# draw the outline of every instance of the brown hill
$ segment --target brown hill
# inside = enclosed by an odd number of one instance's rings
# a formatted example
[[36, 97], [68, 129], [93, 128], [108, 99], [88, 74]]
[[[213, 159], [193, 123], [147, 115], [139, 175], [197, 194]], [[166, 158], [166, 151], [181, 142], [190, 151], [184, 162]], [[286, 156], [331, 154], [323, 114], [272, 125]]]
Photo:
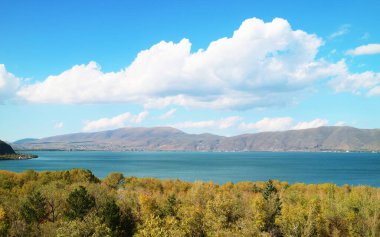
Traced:
[[252, 134], [246, 134], [229, 137], [219, 136], [211, 134], [189, 134], [174, 128], [166, 127], [144, 128], [123, 128], [114, 130], [90, 133], [82, 133], [70, 134], [45, 138], [22, 143], [21, 148], [26, 149], [54, 149], [95, 150], [145, 150], [152, 151], [161, 150], [184, 151], [344, 151], [348, 150], [353, 151], [380, 151], [380, 129], [359, 129], [351, 127], [335, 127], [331, 126], [300, 130], [292, 130], [280, 132], [267, 132]]

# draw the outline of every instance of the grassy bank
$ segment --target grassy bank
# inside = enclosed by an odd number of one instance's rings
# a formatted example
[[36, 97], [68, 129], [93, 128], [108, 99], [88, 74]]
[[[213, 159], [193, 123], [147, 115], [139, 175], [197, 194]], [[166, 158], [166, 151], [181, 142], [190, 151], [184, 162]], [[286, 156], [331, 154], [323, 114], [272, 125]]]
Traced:
[[31, 170], [21, 173], [0, 171], [0, 236], [380, 236], [380, 189], [366, 186], [347, 186], [339, 187], [333, 184], [323, 184], [315, 185], [297, 184], [289, 185], [285, 182], [272, 181], [264, 182], [243, 182], [220, 185], [210, 182], [187, 182], [176, 180], [163, 180], [148, 178], [125, 177], [119, 173], [110, 173], [103, 181], [94, 176], [90, 171], [76, 170], [49, 172], [36, 172]]

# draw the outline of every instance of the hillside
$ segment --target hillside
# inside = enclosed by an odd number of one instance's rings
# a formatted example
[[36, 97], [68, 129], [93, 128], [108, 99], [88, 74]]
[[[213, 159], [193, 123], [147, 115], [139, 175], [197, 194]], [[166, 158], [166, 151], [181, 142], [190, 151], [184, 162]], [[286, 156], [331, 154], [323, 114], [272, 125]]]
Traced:
[[320, 127], [318, 128], [300, 130], [292, 130], [281, 132], [268, 132], [253, 134], [248, 134], [227, 138], [221, 143], [221, 147], [226, 150], [253, 151], [337, 151], [335, 150], [344, 151], [348, 150], [353, 151], [380, 151], [380, 129], [359, 129], [351, 127]]
[[27, 138], [23, 139], [13, 142], [13, 145], [17, 145], [15, 146], [26, 144], [37, 140], [39, 139], [31, 138]]
[[16, 153], [12, 147], [8, 144], [0, 140], [0, 160], [22, 160], [35, 158], [39, 157], [37, 155], [29, 154], [24, 154]]
[[90, 133], [79, 133], [50, 137], [19, 144], [18, 149], [65, 149], [88, 150], [211, 150], [219, 139], [225, 138], [210, 134], [203, 134], [197, 135], [185, 133], [177, 129], [168, 127], [157, 127], [155, 128], [123, 128], [114, 130]]
[[292, 130], [280, 132], [265, 132], [253, 134], [246, 134], [229, 137], [219, 136], [211, 134], [189, 134], [177, 129], [169, 127], [141, 128], [143, 127], [131, 128], [124, 128], [106, 131], [90, 133], [79, 133], [63, 135], [38, 139], [25, 140], [16, 142], [18, 149], [32, 150], [34, 149], [83, 150], [139, 150], [156, 151], [160, 150], [167, 151], [344, 151], [348, 150], [353, 151], [380, 151], [380, 129], [361, 129], [343, 126], [345, 127], [323, 127], [300, 130]]
[[15, 154], [15, 152], [12, 147], [8, 144], [0, 140], [0, 155], [13, 154]]

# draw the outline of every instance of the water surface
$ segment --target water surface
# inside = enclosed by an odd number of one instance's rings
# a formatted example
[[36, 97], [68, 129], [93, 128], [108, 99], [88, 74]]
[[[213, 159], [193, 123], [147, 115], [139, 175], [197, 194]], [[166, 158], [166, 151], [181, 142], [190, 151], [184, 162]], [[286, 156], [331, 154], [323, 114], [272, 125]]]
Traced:
[[73, 152], [63, 151], [36, 151], [28, 153], [38, 154], [40, 158], [28, 160], [14, 160], [0, 161], [0, 169], [19, 172], [29, 169], [38, 171], [51, 170], [62, 170], [74, 168], [83, 168], [91, 170], [97, 176], [102, 178], [111, 172], [122, 172], [126, 176], [166, 178], [177, 178], [190, 181], [200, 180], [207, 181], [211, 180], [218, 183], [245, 181], [253, 181], [275, 179], [292, 183], [300, 182], [309, 183], [322, 183], [331, 182], [339, 185], [348, 184], [355, 185], [362, 184], [380, 187], [380, 153], [364, 153], [290, 152], [228, 152], [224, 153], [214, 152], [111, 152], [77, 151]]

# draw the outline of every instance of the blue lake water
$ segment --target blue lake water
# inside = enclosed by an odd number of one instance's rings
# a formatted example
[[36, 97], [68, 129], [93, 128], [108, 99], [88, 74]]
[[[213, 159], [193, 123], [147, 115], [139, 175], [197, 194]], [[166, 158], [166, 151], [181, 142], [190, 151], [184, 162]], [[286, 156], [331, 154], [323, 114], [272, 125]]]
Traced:
[[83, 168], [91, 170], [97, 176], [102, 178], [111, 172], [122, 172], [126, 176], [166, 178], [177, 178], [190, 181], [200, 180], [207, 181], [211, 180], [218, 183], [245, 181], [253, 181], [275, 179], [292, 183], [300, 182], [309, 183], [324, 183], [329, 182], [341, 185], [346, 184], [355, 185], [362, 184], [380, 187], [380, 153], [328, 153], [288, 152], [277, 153], [269, 152], [240, 152], [223, 153], [201, 152], [109, 152], [81, 151], [77, 152], [57, 151], [38, 151], [29, 153], [40, 155], [38, 159], [0, 161], [0, 169], [19, 172], [29, 169], [38, 171], [51, 170], [62, 170], [74, 168]]

